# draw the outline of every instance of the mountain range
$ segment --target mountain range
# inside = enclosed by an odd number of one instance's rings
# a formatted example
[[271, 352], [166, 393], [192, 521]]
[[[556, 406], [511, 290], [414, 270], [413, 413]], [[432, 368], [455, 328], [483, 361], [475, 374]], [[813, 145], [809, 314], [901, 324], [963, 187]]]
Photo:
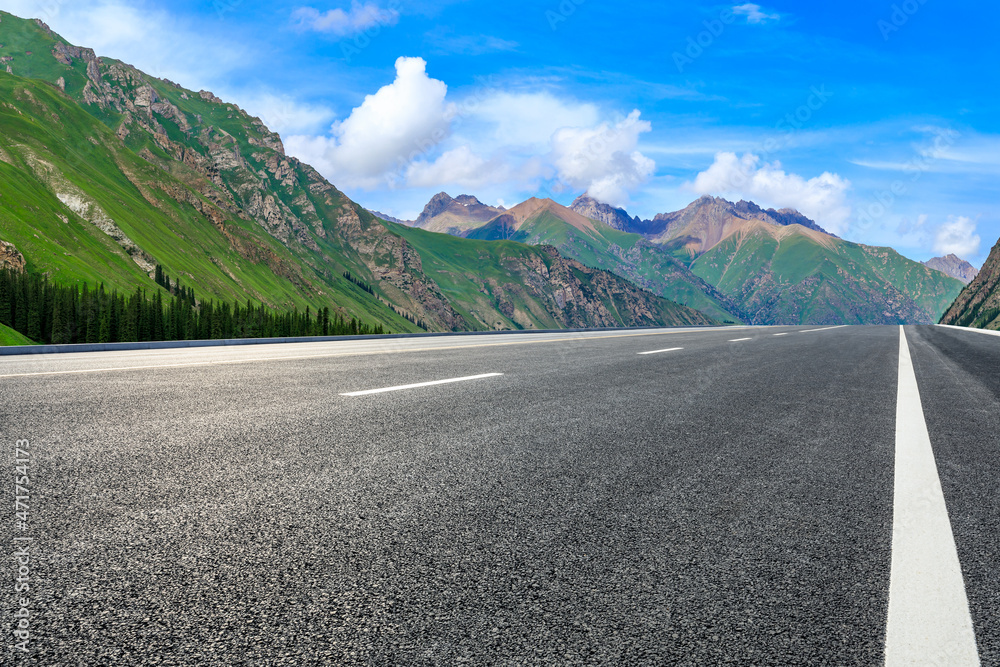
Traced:
[[285, 153], [281, 137], [252, 115], [206, 91], [195, 92], [65, 41], [43, 23], [0, 14], [0, 177], [0, 266], [49, 276], [59, 283], [87, 282], [125, 291], [160, 289], [153, 279], [155, 265], [195, 287], [202, 298], [254, 301], [275, 309], [330, 308], [336, 314], [396, 331], [747, 323], [760, 324], [911, 323], [936, 321], [962, 291], [960, 279], [972, 269], [949, 257], [925, 266], [891, 250], [847, 242], [793, 209], [764, 209], [751, 202], [702, 197], [684, 209], [643, 219], [583, 195], [569, 207], [534, 197], [511, 208], [487, 205], [472, 195], [435, 195], [415, 221], [407, 222], [363, 209], [307, 164]]
[[659, 214], [646, 221], [583, 195], [566, 208], [550, 200], [530, 199], [508, 210], [492, 209], [467, 194], [453, 199], [440, 192], [411, 225], [476, 239], [503, 239], [549, 245], [587, 265], [608, 269], [658, 294], [721, 319], [756, 324], [817, 324], [850, 323], [887, 324], [936, 322], [962, 289], [962, 283], [942, 272], [906, 258], [890, 248], [868, 246], [842, 240], [793, 209], [764, 209], [749, 201], [732, 202], [709, 196], [701, 197], [683, 210]]
[[395, 331], [442, 330], [708, 324], [713, 320], [700, 312], [661, 298], [612, 273], [588, 267], [547, 247], [487, 243], [435, 235], [379, 220], [338, 190], [312, 167], [285, 153], [281, 138], [258, 119], [207, 91], [195, 92], [67, 42], [38, 20], [24, 20], [0, 11], [0, 97], [0, 239], [12, 269], [43, 273], [64, 284], [87, 282], [125, 291], [160, 289], [153, 279], [155, 265], [197, 289], [199, 297], [259, 302], [274, 309], [330, 307], [336, 313]]

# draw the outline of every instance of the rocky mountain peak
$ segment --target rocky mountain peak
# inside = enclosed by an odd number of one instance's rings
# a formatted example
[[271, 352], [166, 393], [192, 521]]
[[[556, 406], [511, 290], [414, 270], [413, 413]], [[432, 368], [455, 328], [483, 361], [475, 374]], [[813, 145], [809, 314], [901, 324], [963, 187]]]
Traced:
[[624, 209], [613, 207], [596, 199], [586, 193], [576, 198], [569, 208], [586, 217], [602, 222], [615, 229], [627, 232], [634, 232], [642, 225], [638, 217], [634, 218], [630, 217]]
[[451, 196], [444, 192], [440, 192], [432, 197], [426, 205], [417, 219], [418, 226], [423, 222], [432, 218], [444, 212], [455, 200]]
[[942, 257], [936, 257], [922, 263], [928, 267], [942, 272], [961, 281], [967, 285], [975, 279], [979, 272], [973, 265], [953, 254], [948, 254]]
[[462, 194], [453, 199], [458, 203], [467, 206], [476, 205], [483, 206], [484, 204], [474, 196], [470, 195]]

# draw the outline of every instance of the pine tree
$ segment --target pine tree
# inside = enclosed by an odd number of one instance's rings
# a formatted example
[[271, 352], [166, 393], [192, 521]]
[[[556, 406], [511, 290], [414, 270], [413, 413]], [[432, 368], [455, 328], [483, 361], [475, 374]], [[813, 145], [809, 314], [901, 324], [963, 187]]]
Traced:
[[68, 331], [68, 324], [66, 309], [66, 299], [67, 293], [63, 290], [59, 290], [55, 296], [53, 302], [52, 331], [50, 340], [54, 344], [65, 344], [70, 342]]
[[0, 323], [9, 326], [13, 326], [13, 296], [12, 283], [13, 271], [6, 269], [0, 272]]

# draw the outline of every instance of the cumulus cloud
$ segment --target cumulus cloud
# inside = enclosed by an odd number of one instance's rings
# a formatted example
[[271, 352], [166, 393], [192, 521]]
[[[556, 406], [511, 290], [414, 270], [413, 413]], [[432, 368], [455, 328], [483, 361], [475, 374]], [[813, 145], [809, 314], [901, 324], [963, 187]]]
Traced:
[[949, 216], [948, 220], [937, 229], [934, 240], [934, 251], [942, 255], [951, 254], [964, 258], [975, 256], [979, 253], [981, 238], [976, 232], [976, 225], [969, 217], [959, 216]]
[[292, 19], [300, 29], [326, 33], [340, 37], [358, 34], [374, 26], [391, 26], [397, 23], [400, 13], [393, 7], [384, 9], [373, 3], [362, 3], [357, 0], [353, 0], [349, 10], [337, 8], [323, 12], [311, 7], [302, 7], [292, 12]]
[[559, 97], [549, 92], [510, 92], [486, 84], [452, 102], [445, 83], [428, 76], [424, 59], [403, 57], [396, 61], [396, 80], [369, 97], [344, 120], [334, 124], [326, 136], [295, 135], [285, 138], [286, 150], [316, 167], [333, 182], [348, 188], [377, 189], [512, 186], [529, 191], [548, 179], [559, 178], [553, 188], [587, 189], [593, 197], [615, 205], [627, 204], [629, 192], [647, 180], [656, 165], [637, 150], [638, 137], [651, 129], [636, 110], [616, 123], [601, 122], [597, 106]]
[[732, 11], [739, 16], [746, 16], [747, 23], [754, 24], [764, 23], [770, 20], [778, 20], [782, 17], [778, 13], [771, 14], [765, 13], [759, 4], [746, 3], [741, 5], [733, 6]]
[[420, 58], [397, 58], [395, 80], [371, 95], [344, 120], [333, 124], [330, 136], [291, 136], [286, 141], [288, 151], [313, 164], [335, 182], [366, 189], [387, 185], [392, 186], [407, 166], [430, 152], [449, 135], [455, 107], [446, 101], [447, 87], [444, 82], [429, 77], [426, 72], [426, 62]]
[[716, 154], [714, 163], [706, 170], [699, 173], [693, 183], [687, 184], [688, 188], [698, 194], [727, 195], [736, 195], [750, 199], [761, 205], [795, 208], [833, 233], [841, 234], [846, 230], [852, 210], [846, 201], [846, 194], [850, 187], [850, 182], [836, 174], [827, 172], [808, 180], [799, 175], [785, 172], [779, 162], [763, 163], [759, 156], [748, 153], [739, 158], [735, 153], [722, 152]]
[[650, 122], [640, 120], [640, 111], [634, 110], [630, 115], [614, 124], [602, 123], [594, 127], [563, 128], [555, 132], [552, 141], [552, 158], [560, 178], [574, 188], [585, 188], [592, 197], [613, 206], [623, 206], [629, 202], [628, 194], [651, 176], [656, 164], [636, 149], [640, 135], [651, 130]]
[[470, 187], [481, 185], [493, 179], [501, 180], [502, 175], [494, 171], [498, 165], [491, 165], [489, 161], [474, 153], [467, 144], [445, 152], [434, 161], [420, 160], [414, 162], [408, 167], [406, 175], [408, 184], [415, 187], [433, 187], [443, 184], [457, 184]]

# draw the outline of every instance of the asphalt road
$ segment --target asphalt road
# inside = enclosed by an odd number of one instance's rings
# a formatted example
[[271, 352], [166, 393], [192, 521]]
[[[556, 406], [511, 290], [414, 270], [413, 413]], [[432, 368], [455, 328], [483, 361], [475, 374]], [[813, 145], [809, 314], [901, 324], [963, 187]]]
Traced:
[[[15, 496], [15, 440], [28, 439], [28, 525], [17, 526], [11, 501], [0, 529], [8, 554], [28, 544], [30, 642], [26, 654], [13, 647], [19, 603], [17, 558], [1, 563], [5, 664], [385, 664], [488, 664], [875, 665], [883, 663], [892, 553], [899, 327], [773, 327], [717, 330], [456, 337], [0, 358], [0, 424], [6, 497]], [[982, 665], [1000, 665], [1000, 505], [995, 494], [1000, 473], [1000, 337], [936, 327], [905, 328], [963, 574]], [[353, 396], [342, 394], [489, 374], [477, 379]]]

